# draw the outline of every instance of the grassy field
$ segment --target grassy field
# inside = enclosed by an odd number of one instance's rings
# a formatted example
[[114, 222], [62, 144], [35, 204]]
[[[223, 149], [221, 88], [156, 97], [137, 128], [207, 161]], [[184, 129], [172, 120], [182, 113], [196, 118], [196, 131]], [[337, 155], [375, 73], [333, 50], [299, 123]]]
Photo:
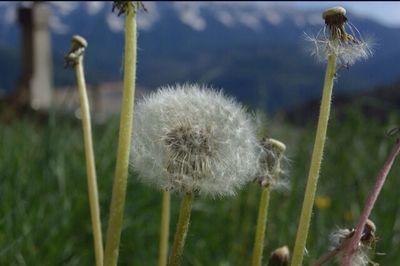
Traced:
[[[45, 122], [38, 122], [32, 117], [6, 124], [0, 124], [0, 265], [94, 265], [94, 258], [88, 204], [85, 168], [80, 121], [58, 115], [53, 115]], [[394, 140], [383, 135], [388, 126], [399, 124], [399, 116], [392, 116], [384, 123], [365, 118], [356, 111], [350, 111], [345, 120], [332, 119], [328, 133], [328, 139], [318, 191], [320, 198], [326, 202], [314, 210], [305, 266], [327, 250], [329, 234], [337, 227], [352, 227], [355, 223], [367, 193]], [[248, 265], [250, 261], [259, 194], [259, 188], [251, 183], [234, 198], [212, 199], [195, 198], [192, 217], [185, 250], [183, 265]], [[265, 256], [279, 246], [286, 244], [292, 249], [299, 217], [314, 135], [314, 124], [299, 129], [272, 120], [268, 125], [270, 135], [285, 142], [287, 146], [288, 161], [286, 178], [290, 180], [291, 189], [283, 191], [276, 191], [272, 194], [266, 238]], [[157, 257], [161, 193], [138, 183], [135, 176], [130, 174], [119, 265], [156, 265]], [[384, 265], [400, 265], [399, 245], [400, 241], [400, 161], [396, 161], [371, 217], [376, 222], [378, 239], [375, 252], [387, 254], [383, 256], [376, 256], [372, 259]], [[105, 232], [115, 163], [118, 124], [116, 119], [112, 119], [107, 124], [94, 126], [94, 142], [100, 194], [103, 232]], [[173, 196], [171, 231], [174, 231], [179, 201], [179, 196]]]

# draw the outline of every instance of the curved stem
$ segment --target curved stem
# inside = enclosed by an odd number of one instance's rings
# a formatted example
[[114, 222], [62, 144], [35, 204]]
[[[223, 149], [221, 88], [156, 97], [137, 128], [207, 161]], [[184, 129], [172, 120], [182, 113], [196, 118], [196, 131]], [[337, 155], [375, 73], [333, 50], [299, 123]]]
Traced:
[[400, 149], [400, 141], [398, 138], [395, 144], [391, 151], [382, 168], [376, 176], [375, 183], [368, 195], [364, 208], [359, 218], [354, 234], [348, 242], [344, 249], [343, 253], [343, 257], [341, 262], [341, 266], [346, 266], [350, 265], [353, 256], [360, 242], [365, 225], [372, 210], [379, 194], [382, 188], [388, 174], [395, 159], [399, 153]]
[[104, 262], [105, 266], [113, 266], [117, 265], [120, 239], [125, 201], [127, 183], [131, 137], [133, 120], [134, 99], [136, 72], [136, 26], [135, 13], [132, 5], [128, 5], [129, 10], [126, 12], [125, 23], [125, 37], [124, 60], [124, 80], [120, 121], [119, 138], [116, 167], [114, 179], [111, 204], [109, 218]]
[[269, 187], [263, 187], [262, 190], [259, 206], [257, 223], [256, 230], [254, 245], [252, 259], [252, 266], [258, 266], [262, 265], [262, 258], [263, 254], [264, 240], [266, 225], [267, 217], [269, 202], [270, 195], [270, 191]]
[[167, 264], [168, 252], [168, 240], [169, 236], [170, 214], [170, 192], [168, 191], [163, 191], [162, 198], [161, 224], [160, 227], [160, 234], [159, 253], [159, 257], [158, 266], [164, 266]]
[[180, 265], [181, 259], [183, 252], [186, 237], [189, 225], [193, 195], [192, 193], [188, 193], [183, 196], [180, 208], [180, 211], [177, 225], [172, 248], [172, 253], [171, 253], [168, 265], [171, 266], [175, 266]]
[[94, 152], [93, 149], [91, 123], [88, 98], [87, 96], [83, 66], [83, 54], [77, 60], [77, 62], [74, 66], [79, 92], [83, 131], [85, 152], [86, 162], [87, 178], [89, 202], [90, 206], [92, 228], [94, 241], [96, 265], [101, 266], [103, 265], [103, 248], [101, 227], [97, 180], [96, 176]]
[[338, 248], [334, 249], [325, 254], [321, 257], [315, 262], [311, 265], [314, 266], [321, 266], [332, 258], [336, 255], [341, 251], [341, 248]]
[[299, 266], [302, 264], [305, 247], [309, 229], [312, 211], [319, 175], [323, 153], [330, 111], [332, 90], [333, 88], [333, 82], [336, 69], [336, 55], [332, 54], [328, 59], [324, 83], [319, 117], [317, 130], [308, 178], [299, 225], [297, 231], [296, 239], [291, 266]]

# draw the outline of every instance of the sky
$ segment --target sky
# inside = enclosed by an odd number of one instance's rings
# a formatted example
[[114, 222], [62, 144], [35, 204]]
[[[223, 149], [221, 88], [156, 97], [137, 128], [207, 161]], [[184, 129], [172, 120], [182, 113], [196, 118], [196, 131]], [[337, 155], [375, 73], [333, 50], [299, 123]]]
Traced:
[[[262, 5], [267, 4], [274, 4], [294, 6], [304, 8], [315, 8], [317, 9], [326, 8], [339, 5], [345, 7], [349, 11], [358, 15], [372, 18], [385, 25], [395, 27], [400, 27], [400, 2], [392, 1], [345, 1], [340, 2], [334, 1], [301, 1], [265, 2], [262, 1], [253, 3]], [[9, 3], [1, 1], [0, 5]], [[251, 3], [250, 1], [246, 3]]]
[[306, 2], [301, 1], [297, 2], [290, 2], [290, 4], [300, 7], [309, 8], [321, 8], [326, 8], [339, 5], [344, 7], [348, 10], [350, 10], [356, 14], [372, 18], [388, 26], [396, 27], [400, 27], [400, 2], [376, 1], [367, 2], [349, 1], [336, 2], [332, 1], [322, 2]]

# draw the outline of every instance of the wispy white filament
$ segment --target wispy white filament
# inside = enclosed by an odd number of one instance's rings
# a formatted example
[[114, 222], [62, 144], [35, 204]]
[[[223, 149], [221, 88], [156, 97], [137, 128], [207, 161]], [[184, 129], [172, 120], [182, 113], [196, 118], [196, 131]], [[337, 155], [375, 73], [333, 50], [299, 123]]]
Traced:
[[260, 145], [261, 149], [260, 154], [260, 158], [257, 167], [257, 172], [255, 176], [255, 180], [263, 186], [268, 186], [272, 189], [285, 189], [289, 188], [289, 184], [288, 180], [283, 179], [281, 175], [284, 175], [285, 173], [281, 166], [284, 161], [287, 161], [287, 159], [284, 155], [284, 151], [286, 148], [282, 142], [281, 144], [284, 146], [277, 146], [276, 142], [280, 143], [280, 142], [274, 140], [268, 139], [264, 139]]
[[346, 24], [346, 27], [351, 34], [350, 39], [345, 41], [337, 39], [333, 41], [326, 27], [320, 30], [316, 36], [311, 36], [305, 33], [305, 39], [312, 44], [311, 54], [316, 57], [318, 61], [326, 61], [330, 54], [335, 54], [337, 57], [338, 63], [345, 66], [349, 66], [355, 63], [356, 61], [368, 59], [372, 54], [372, 39], [364, 39], [359, 32], [355, 27], [348, 24]]
[[251, 179], [255, 174], [260, 148], [256, 141], [254, 120], [245, 112], [244, 108], [233, 99], [225, 96], [221, 91], [215, 91], [204, 86], [186, 84], [169, 87], [163, 87], [137, 104], [135, 112], [135, 125], [133, 136], [132, 166], [139, 175], [139, 179], [160, 189], [172, 190], [180, 193], [193, 192], [214, 196], [234, 194], [235, 190]]
[[[368, 256], [368, 253], [369, 247], [365, 245], [362, 243], [360, 243], [358, 248], [356, 251], [354, 256], [352, 257], [351, 266], [366, 266], [369, 264], [370, 260]], [[352, 231], [348, 229], [338, 229], [330, 235], [331, 250], [338, 248], [345, 240], [350, 238], [352, 233]], [[337, 258], [340, 259], [340, 256]]]

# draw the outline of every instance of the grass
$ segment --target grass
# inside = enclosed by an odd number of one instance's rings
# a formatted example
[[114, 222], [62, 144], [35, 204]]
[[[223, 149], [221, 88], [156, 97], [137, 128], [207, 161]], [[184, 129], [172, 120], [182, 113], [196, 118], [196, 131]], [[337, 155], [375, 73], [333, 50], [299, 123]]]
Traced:
[[[13, 121], [8, 124], [0, 123], [0, 265], [94, 265], [94, 259], [86, 181], [84, 154], [80, 121], [59, 115], [51, 115], [47, 122], [40, 122], [31, 117]], [[317, 195], [325, 195], [332, 199], [331, 205], [324, 209], [314, 209], [307, 248], [309, 252], [305, 259], [305, 265], [325, 252], [328, 246], [328, 234], [337, 227], [349, 227], [354, 226], [374, 177], [381, 166], [394, 140], [383, 136], [387, 126], [399, 124], [399, 116], [391, 115], [384, 124], [364, 117], [358, 111], [350, 110], [344, 120], [332, 118], [328, 134], [328, 141]], [[192, 218], [182, 265], [249, 265], [256, 221], [259, 193], [258, 187], [250, 184], [234, 198], [212, 199], [196, 198], [193, 203]], [[292, 250], [301, 206], [314, 135], [314, 124], [301, 129], [276, 122], [270, 122], [271, 136], [287, 144], [287, 153], [290, 160], [288, 177], [291, 181], [291, 190], [280, 192], [272, 192], [267, 226], [264, 262], [272, 250], [287, 243]], [[132, 172], [129, 178], [120, 253], [119, 265], [157, 265], [161, 193], [138, 183]], [[397, 160], [390, 174], [371, 217], [376, 224], [379, 240], [376, 246], [376, 252], [385, 252], [386, 256], [375, 256], [374, 260], [384, 265], [400, 265], [398, 250], [400, 242], [400, 203], [398, 199], [400, 164]], [[114, 174], [118, 127], [118, 119], [112, 119], [106, 124], [93, 126], [95, 156], [98, 175], [103, 234], [107, 225], [108, 208], [111, 198], [112, 178]], [[180, 198], [172, 195], [171, 230], [175, 228]], [[130, 195], [135, 195], [135, 201], [130, 200]]]

